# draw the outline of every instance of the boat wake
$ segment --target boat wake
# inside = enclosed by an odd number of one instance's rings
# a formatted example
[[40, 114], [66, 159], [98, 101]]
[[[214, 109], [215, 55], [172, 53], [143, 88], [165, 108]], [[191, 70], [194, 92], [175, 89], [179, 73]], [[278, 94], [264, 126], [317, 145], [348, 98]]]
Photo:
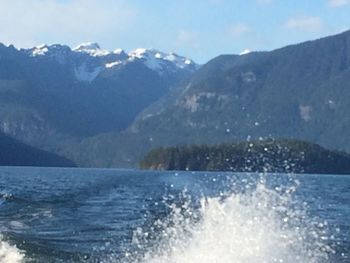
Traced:
[[[309, 214], [308, 204], [298, 199], [296, 192], [299, 184], [293, 180], [288, 183], [271, 186], [261, 178], [239, 180], [236, 176], [229, 182], [223, 181], [225, 188], [219, 187], [217, 192], [214, 185], [207, 186], [216, 191], [202, 195], [195, 191], [182, 191], [183, 187], [178, 188], [171, 185], [169, 192], [154, 199], [145, 208], [146, 213], [140, 227], [135, 229], [133, 233], [128, 235], [123, 247], [118, 250], [109, 244], [105, 249], [95, 250], [90, 254], [65, 255], [44, 252], [39, 249], [34, 250], [35, 246], [28, 243], [18, 243], [16, 247], [13, 242], [0, 235], [0, 263], [42, 262], [133, 263], [253, 263], [259, 262], [266, 263], [289, 263], [300, 262], [317, 263], [330, 262], [335, 251], [328, 223]], [[206, 187], [199, 185], [199, 190]]]
[[19, 263], [23, 262], [24, 256], [23, 252], [18, 249], [17, 247], [13, 246], [12, 246], [8, 243], [2, 240], [2, 238], [0, 235], [0, 262], [5, 263]]
[[[130, 258], [129, 262], [158, 263], [212, 263], [216, 262], [225, 263], [281, 262], [285, 263], [304, 262], [313, 263], [328, 262], [328, 255], [334, 251], [326, 242], [328, 238], [327, 233], [327, 222], [320, 222], [315, 219], [310, 219], [306, 213], [305, 204], [298, 204], [293, 198], [295, 187], [284, 188], [278, 187], [269, 190], [264, 184], [259, 184], [252, 190], [237, 194], [226, 194], [222, 193], [220, 197], [202, 198], [198, 212], [194, 210], [190, 200], [180, 205], [170, 204], [171, 216], [164, 220], [157, 220], [149, 230], [138, 229], [134, 235], [134, 243], [142, 253], [135, 258], [132, 254], [125, 255]], [[152, 235], [152, 231], [157, 231], [156, 242], [152, 242], [147, 238]]]

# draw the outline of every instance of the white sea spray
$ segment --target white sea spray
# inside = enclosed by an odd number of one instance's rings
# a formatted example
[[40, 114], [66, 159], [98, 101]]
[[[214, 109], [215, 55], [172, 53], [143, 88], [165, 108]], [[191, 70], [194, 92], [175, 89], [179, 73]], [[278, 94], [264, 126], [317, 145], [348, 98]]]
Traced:
[[[233, 263], [277, 262], [284, 263], [304, 262], [313, 263], [327, 262], [329, 254], [334, 251], [324, 242], [327, 238], [326, 224], [320, 223], [317, 219], [309, 217], [305, 207], [295, 205], [294, 195], [295, 187], [283, 187], [269, 188], [263, 183], [259, 183], [255, 188], [245, 192], [214, 197], [202, 197], [199, 210], [195, 211], [190, 199], [182, 204], [170, 204], [171, 215], [165, 219], [157, 220], [149, 230], [137, 229], [134, 235], [134, 244], [144, 251], [130, 262], [155, 263]], [[152, 245], [145, 242], [155, 229], [160, 229], [157, 234], [156, 242]], [[145, 250], [143, 246], [149, 246]]]
[[24, 259], [24, 253], [17, 248], [16, 246], [12, 246], [8, 243], [2, 240], [2, 238], [0, 235], [0, 262], [3, 263], [22, 263]]

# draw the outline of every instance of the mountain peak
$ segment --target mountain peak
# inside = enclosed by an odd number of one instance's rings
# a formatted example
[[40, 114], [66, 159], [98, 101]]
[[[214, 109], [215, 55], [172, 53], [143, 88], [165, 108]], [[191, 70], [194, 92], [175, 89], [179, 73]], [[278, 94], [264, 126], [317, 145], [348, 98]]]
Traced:
[[76, 47], [72, 51], [86, 53], [93, 56], [104, 56], [110, 54], [110, 52], [106, 50], [100, 48], [99, 44], [98, 43], [90, 42], [86, 42], [80, 44]]
[[46, 54], [49, 50], [47, 45], [46, 44], [42, 44], [40, 45], [39, 45], [33, 48], [32, 51], [32, 56], [45, 55], [45, 52]]
[[123, 49], [119, 48], [117, 50], [116, 48], [113, 52], [113, 54], [119, 55], [122, 54], [126, 54], [126, 53]]
[[138, 48], [128, 53], [130, 61], [131, 60], [139, 59], [143, 61], [144, 61], [145, 65], [151, 69], [154, 70], [162, 70], [163, 68], [162, 64], [166, 63], [170, 63], [174, 65], [178, 68], [186, 68], [190, 66], [195, 64], [192, 60], [178, 55], [172, 52], [168, 53], [162, 52], [152, 48], [148, 49], [142, 48]]
[[149, 50], [151, 49], [142, 48], [138, 48], [134, 50], [130, 52], [129, 51], [129, 56], [132, 57], [143, 58], [146, 54], [148, 50]]
[[243, 50], [243, 51], [238, 54], [240, 55], [244, 55], [248, 54], [252, 52], [250, 49], [247, 49]]
[[40, 44], [42, 45], [39, 45], [29, 49], [19, 49], [29, 53], [32, 57], [48, 55], [49, 54], [58, 54], [62, 52], [65, 52], [70, 49], [68, 46], [59, 44], [53, 44], [49, 45], [45, 44]]
[[94, 63], [103, 64], [102, 67], [111, 68], [115, 66], [128, 64], [126, 63], [137, 61], [142, 63], [150, 69], [155, 71], [159, 74], [162, 74], [168, 70], [173, 71], [186, 69], [193, 72], [198, 69], [199, 66], [192, 60], [172, 52], [166, 53], [153, 48], [138, 48], [127, 53], [122, 49], [118, 48], [113, 51], [109, 51], [101, 48], [99, 44], [95, 42], [86, 42], [80, 44], [73, 49], [66, 45], [55, 44], [49, 45], [45, 44], [39, 45], [29, 49], [23, 49], [24, 52], [33, 57], [39, 56], [44, 57], [48, 56], [57, 60], [61, 63], [65, 63], [69, 60], [69, 56], [76, 54], [77, 55], [82, 54], [93, 57], [95, 58]]

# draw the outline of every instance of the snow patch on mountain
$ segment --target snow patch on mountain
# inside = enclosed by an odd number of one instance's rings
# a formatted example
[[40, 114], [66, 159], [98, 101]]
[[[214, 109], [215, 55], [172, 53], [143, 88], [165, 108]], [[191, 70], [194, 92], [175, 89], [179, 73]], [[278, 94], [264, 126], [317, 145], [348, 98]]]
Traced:
[[187, 58], [179, 56], [173, 53], [170, 53], [162, 59], [167, 60], [174, 63], [177, 67], [182, 68], [184, 68], [190, 65], [195, 63], [191, 60]]
[[248, 49], [247, 49], [243, 50], [243, 51], [238, 54], [240, 55], [245, 55], [251, 53], [252, 51]]
[[83, 43], [74, 48], [73, 51], [77, 52], [86, 53], [92, 56], [96, 57], [101, 56], [105, 56], [110, 54], [112, 52], [106, 51], [108, 50], [101, 49], [98, 43], [86, 42], [87, 43]]
[[130, 59], [135, 58], [143, 59], [144, 58], [148, 56], [149, 54], [148, 52], [147, 54], [147, 49], [143, 48], [138, 48], [132, 51], [128, 54], [130, 58]]
[[85, 62], [83, 64], [79, 66], [74, 69], [75, 75], [78, 81], [83, 81], [91, 83], [102, 71], [103, 69], [103, 67], [98, 67], [91, 69], [88, 68]]
[[124, 50], [122, 49], [117, 49], [113, 51], [113, 54], [119, 55], [126, 54]]
[[134, 50], [129, 53], [129, 61], [133, 61], [138, 59], [144, 62], [145, 65], [151, 69], [156, 71], [160, 73], [167, 66], [167, 62], [170, 63], [178, 68], [184, 69], [191, 65], [195, 65], [193, 61], [184, 57], [178, 55], [174, 53], [166, 53], [153, 49], [138, 48]]
[[39, 57], [37, 56], [44, 57], [48, 57], [55, 58], [58, 62], [62, 64], [65, 62], [65, 58], [68, 56], [71, 51], [70, 47], [66, 46], [67, 45], [53, 44], [49, 45], [43, 44], [30, 49], [20, 49], [20, 51], [24, 51], [32, 57]]
[[108, 68], [112, 68], [123, 63], [122, 61], [117, 61], [113, 62], [105, 64], [105, 67]]
[[41, 56], [46, 54], [49, 50], [47, 45], [44, 44], [42, 45], [37, 46], [32, 49], [32, 54], [30, 55], [35, 56]]
[[[190, 59], [183, 57], [171, 52], [167, 53], [152, 49], [139, 48], [127, 53], [122, 49], [116, 49], [112, 51], [101, 49], [98, 43], [85, 42], [72, 49], [68, 46], [56, 44], [52, 45], [42, 45], [29, 49], [23, 50], [33, 57], [40, 56], [47, 56], [56, 60], [61, 64], [64, 64], [70, 61], [75, 61], [75, 74], [78, 80], [91, 82], [104, 69], [108, 69], [120, 65], [125, 65], [137, 61], [143, 63], [145, 66], [161, 75], [170, 71], [174, 72], [178, 70], [195, 70], [199, 67]], [[93, 66], [91, 65], [89, 57], [92, 58]], [[83, 54], [85, 55], [76, 57], [77, 54]], [[86, 65], [82, 63], [88, 63]]]
[[158, 71], [162, 69], [163, 67], [162, 65], [163, 61], [161, 60], [161, 56], [159, 52], [153, 49], [149, 49], [139, 48], [135, 50], [134, 50], [129, 53], [129, 61], [133, 61], [137, 59], [141, 60], [147, 67], [153, 70]]

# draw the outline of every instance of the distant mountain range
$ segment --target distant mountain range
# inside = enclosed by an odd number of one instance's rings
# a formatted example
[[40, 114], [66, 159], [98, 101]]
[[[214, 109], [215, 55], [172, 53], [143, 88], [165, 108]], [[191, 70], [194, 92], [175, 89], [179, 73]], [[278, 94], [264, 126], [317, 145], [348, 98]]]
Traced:
[[305, 140], [316, 143], [331, 149], [350, 150], [350, 114], [350, 30], [341, 34], [286, 47], [269, 52], [253, 52], [242, 55], [223, 55], [213, 59], [203, 66], [180, 88], [173, 91], [143, 111], [126, 131], [89, 139], [85, 148], [98, 153], [91, 158], [96, 165], [102, 165], [107, 160], [115, 166], [132, 166], [150, 150], [157, 147], [190, 144], [212, 144], [250, 140], [262, 138], [288, 138]]
[[64, 153], [85, 138], [107, 132], [117, 132], [126, 129], [141, 111], [167, 93], [195, 72], [199, 66], [191, 60], [173, 53], [166, 53], [151, 49], [137, 49], [127, 54], [122, 50], [118, 49], [112, 52], [101, 49], [97, 43], [84, 43], [73, 49], [64, 45], [43, 45], [28, 49], [17, 49], [12, 46], [8, 47], [0, 44], [0, 130], [6, 134], [33, 146], [57, 153]]
[[190, 144], [212, 144], [268, 138], [291, 138], [311, 141], [331, 149], [350, 150], [349, 132], [350, 128], [350, 30], [341, 34], [286, 47], [269, 52], [246, 52], [241, 55], [221, 55], [200, 67], [191, 60], [174, 54], [168, 54], [153, 50], [138, 49], [127, 54], [121, 50], [109, 52], [92, 43], [83, 44], [74, 49], [60, 45], [42, 46], [19, 51], [13, 47], [0, 46], [0, 128], [7, 134], [37, 147], [64, 155], [83, 166], [122, 167], [133, 167], [151, 149], [157, 147]]

